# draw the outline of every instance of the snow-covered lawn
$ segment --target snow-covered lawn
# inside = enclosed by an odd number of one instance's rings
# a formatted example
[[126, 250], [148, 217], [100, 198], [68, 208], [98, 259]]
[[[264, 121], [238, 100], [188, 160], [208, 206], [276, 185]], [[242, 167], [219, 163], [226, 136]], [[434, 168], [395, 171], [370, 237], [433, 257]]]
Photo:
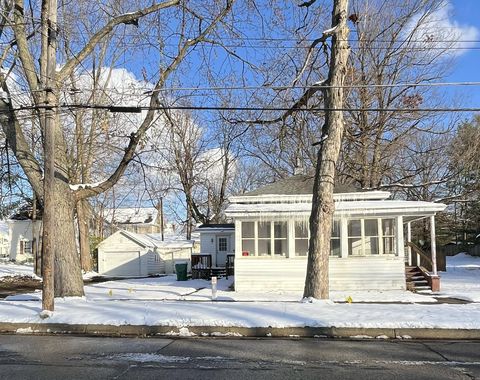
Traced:
[[[10, 297], [0, 302], [0, 322], [10, 322], [133, 325], [194, 326], [266, 327], [292, 327], [313, 326], [407, 328], [411, 327], [480, 329], [480, 303], [460, 305], [438, 304], [432, 296], [419, 295], [404, 291], [386, 292], [331, 292], [332, 300], [343, 302], [322, 301], [307, 303], [300, 302], [301, 293], [238, 293], [228, 290], [234, 278], [218, 280], [217, 302], [213, 302], [210, 282], [202, 280], [176, 281], [175, 275], [155, 278], [139, 279], [127, 279], [87, 285], [84, 298], [56, 299], [56, 310], [52, 317], [42, 320], [39, 316], [41, 309], [41, 291]], [[461, 254], [448, 259], [448, 273], [442, 273], [442, 295], [466, 298], [480, 302], [480, 259]], [[349, 296], [353, 300], [353, 304], [343, 303]], [[0, 271], [4, 274], [8, 270], [2, 264]]]
[[446, 296], [453, 297], [475, 302], [480, 302], [480, 257], [473, 257], [464, 253], [460, 253], [452, 257], [447, 257], [447, 272], [440, 273], [441, 279], [441, 293]]
[[5, 277], [23, 276], [35, 278], [39, 278], [34, 274], [33, 265], [22, 264], [18, 264], [7, 261], [2, 261], [0, 264], [0, 278]]

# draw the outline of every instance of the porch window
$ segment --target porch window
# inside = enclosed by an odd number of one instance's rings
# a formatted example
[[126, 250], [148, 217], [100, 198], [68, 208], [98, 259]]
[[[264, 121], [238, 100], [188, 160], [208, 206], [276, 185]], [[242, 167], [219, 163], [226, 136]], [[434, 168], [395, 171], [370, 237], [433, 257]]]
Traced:
[[[295, 222], [295, 256], [307, 256], [308, 252], [309, 242], [309, 224], [305, 222]], [[340, 220], [335, 219], [332, 224], [331, 247], [330, 256], [341, 256], [340, 243]]]
[[258, 222], [258, 256], [271, 256], [271, 222]]
[[274, 238], [274, 254], [278, 256], [286, 256], [287, 250], [287, 222], [273, 222]]
[[348, 239], [348, 255], [352, 256], [377, 255], [382, 254], [394, 254], [394, 219], [353, 219], [348, 221], [347, 227]]
[[255, 222], [242, 222], [242, 256], [255, 256]]
[[308, 223], [304, 222], [295, 222], [295, 256], [307, 256], [308, 252], [309, 238], [309, 227]]
[[383, 219], [382, 222], [383, 247], [383, 253], [386, 254], [394, 254], [395, 252], [395, 247], [394, 224], [394, 219]]

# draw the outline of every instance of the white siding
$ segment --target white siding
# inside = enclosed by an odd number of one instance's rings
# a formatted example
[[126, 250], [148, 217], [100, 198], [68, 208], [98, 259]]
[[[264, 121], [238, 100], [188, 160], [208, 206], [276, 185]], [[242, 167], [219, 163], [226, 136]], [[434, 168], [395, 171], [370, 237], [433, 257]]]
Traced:
[[212, 254], [212, 255], [216, 253], [216, 245], [215, 236], [217, 236], [213, 233], [203, 233], [203, 231], [200, 235], [200, 253], [203, 254]]
[[[405, 289], [405, 272], [403, 260], [395, 257], [385, 257], [365, 257], [331, 258], [329, 266], [331, 290], [382, 290]], [[235, 291], [266, 291], [270, 290], [295, 291], [303, 292], [307, 263], [306, 259], [254, 258], [242, 258], [237, 256], [235, 260]]]
[[148, 275], [161, 274], [165, 273], [165, 262], [161, 257], [161, 255], [157, 252], [150, 250], [147, 254], [147, 267]]
[[165, 274], [171, 274], [175, 273], [175, 263], [182, 262], [187, 262], [188, 265], [187, 270], [189, 273], [191, 270], [191, 252], [190, 248], [186, 248], [182, 249], [170, 249], [163, 251], [159, 251], [163, 262], [165, 263]]

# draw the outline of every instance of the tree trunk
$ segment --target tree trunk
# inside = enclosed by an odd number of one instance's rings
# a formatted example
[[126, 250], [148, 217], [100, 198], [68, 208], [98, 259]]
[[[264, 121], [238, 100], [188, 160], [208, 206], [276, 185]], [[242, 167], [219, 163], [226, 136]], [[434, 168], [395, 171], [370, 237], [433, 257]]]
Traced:
[[78, 227], [79, 241], [80, 255], [81, 267], [83, 271], [88, 272], [92, 271], [92, 260], [90, 252], [89, 229], [90, 211], [88, 202], [85, 198], [77, 202], [77, 219]]
[[74, 225], [74, 218], [75, 202], [72, 191], [66, 183], [56, 178], [54, 189], [55, 210], [54, 231], [53, 235], [55, 251], [55, 297], [80, 296], [84, 295], [80, 261], [79, 255], [77, 251], [75, 230]]
[[304, 297], [309, 297], [325, 299], [329, 299], [329, 261], [331, 230], [334, 207], [333, 193], [334, 187], [335, 169], [339, 154], [344, 130], [343, 112], [331, 110], [342, 108], [343, 104], [343, 91], [341, 87], [344, 82], [349, 51], [347, 18], [348, 0], [335, 0], [332, 15], [332, 26], [335, 30], [332, 40], [332, 49], [328, 80], [328, 87], [325, 92], [325, 123], [322, 133], [322, 142], [318, 153], [312, 201], [312, 212], [310, 218], [310, 232], [309, 251], [304, 292]]

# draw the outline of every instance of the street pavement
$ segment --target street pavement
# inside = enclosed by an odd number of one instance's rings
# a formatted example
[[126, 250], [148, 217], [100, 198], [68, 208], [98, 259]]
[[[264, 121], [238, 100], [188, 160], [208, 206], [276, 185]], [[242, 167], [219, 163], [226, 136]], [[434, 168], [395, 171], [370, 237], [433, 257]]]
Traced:
[[251, 338], [247, 339], [217, 338], [184, 338], [178, 339], [156, 338], [123, 338], [51, 336], [0, 335], [0, 379], [196, 379], [348, 379], [480, 379], [480, 341], [357, 340]]

